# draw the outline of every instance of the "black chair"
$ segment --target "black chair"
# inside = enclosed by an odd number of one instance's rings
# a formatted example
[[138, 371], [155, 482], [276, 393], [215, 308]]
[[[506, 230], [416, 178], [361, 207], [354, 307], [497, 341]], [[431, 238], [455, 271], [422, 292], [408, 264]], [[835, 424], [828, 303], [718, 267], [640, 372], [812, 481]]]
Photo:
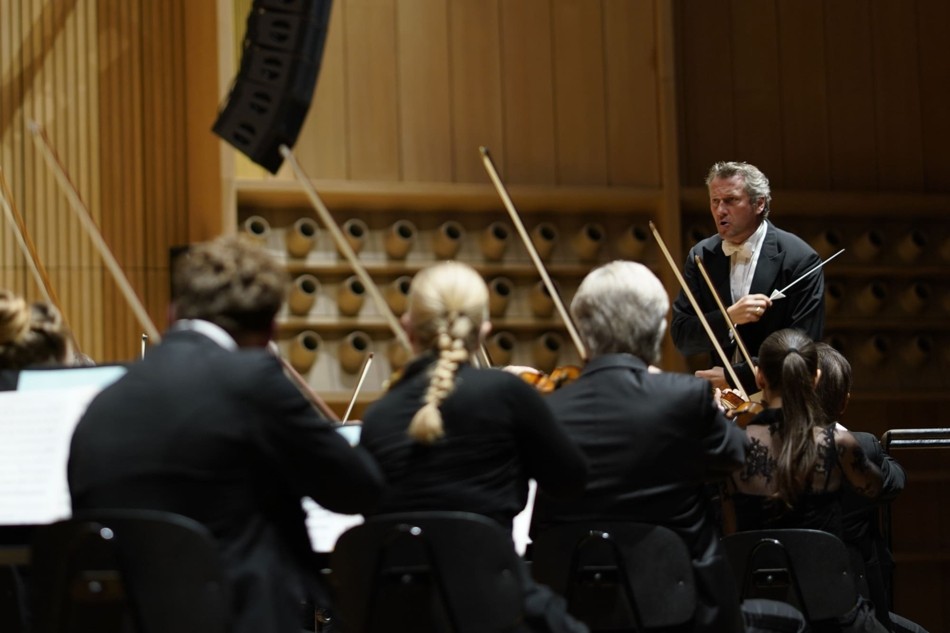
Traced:
[[216, 543], [206, 528], [191, 519], [174, 514], [152, 511], [98, 511], [38, 528], [32, 542], [31, 599], [34, 633], [98, 632], [133, 631], [140, 633], [223, 633], [229, 627], [230, 611], [229, 596]]
[[585, 623], [592, 631], [620, 629], [642, 631], [674, 627], [688, 623], [698, 607], [691, 556], [685, 543], [675, 532], [661, 526], [635, 523], [600, 522], [596, 523], [569, 523], [546, 529], [535, 537], [532, 544], [532, 574], [537, 582], [547, 585], [565, 597], [571, 614]]
[[506, 631], [523, 631], [525, 571], [508, 532], [487, 517], [463, 512], [427, 512], [377, 516], [348, 530], [339, 538], [330, 558], [335, 623], [343, 633], [412, 632], [492, 633]]
[[836, 620], [853, 609], [858, 602], [858, 592], [848, 550], [840, 539], [829, 533], [815, 530], [797, 529], [777, 529], [742, 532], [723, 537], [722, 542], [735, 576], [742, 599], [763, 598], [787, 602], [798, 608], [809, 623]]

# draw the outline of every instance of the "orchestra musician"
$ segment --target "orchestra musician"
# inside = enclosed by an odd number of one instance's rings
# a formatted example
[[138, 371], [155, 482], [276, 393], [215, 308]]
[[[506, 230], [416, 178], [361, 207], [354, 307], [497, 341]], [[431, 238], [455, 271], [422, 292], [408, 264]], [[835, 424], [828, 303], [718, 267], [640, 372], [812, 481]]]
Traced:
[[[798, 528], [822, 530], [843, 538], [841, 494], [846, 485], [865, 497], [874, 498], [881, 493], [882, 481], [881, 471], [867, 456], [858, 440], [846, 430], [830, 422], [818, 397], [815, 385], [820, 382], [819, 353], [816, 345], [803, 331], [786, 328], [770, 334], [759, 349], [756, 377], [767, 408], [747, 425], [745, 430], [750, 446], [744, 466], [727, 480], [727, 500], [723, 509], [728, 524], [740, 531], [768, 528]], [[841, 631], [887, 631], [875, 617], [872, 604], [862, 598], [850, 614], [837, 623]]]
[[[60, 313], [56, 308], [49, 304], [41, 302], [29, 303], [23, 298], [8, 290], [0, 289], [0, 370], [17, 370], [35, 366], [64, 365], [69, 363], [71, 352], [69, 336]], [[13, 389], [16, 384], [6, 385], [0, 384], [0, 389]]]
[[690, 631], [743, 631], [737, 591], [719, 544], [719, 530], [710, 516], [712, 509], [705, 483], [721, 480], [741, 466], [745, 457], [745, 439], [742, 431], [724, 417], [707, 382], [690, 375], [650, 371], [649, 367], [659, 361], [660, 345], [665, 333], [669, 300], [663, 285], [647, 267], [635, 262], [616, 261], [595, 269], [583, 279], [571, 303], [571, 313], [591, 357], [577, 379], [546, 397], [556, 417], [586, 454], [591, 469], [584, 495], [575, 499], [556, 499], [542, 487], [538, 492], [532, 516], [532, 535], [558, 523], [591, 520], [624, 520], [662, 525], [675, 531], [686, 543], [694, 560], [698, 605]]
[[[874, 604], [876, 616], [889, 630], [910, 633], [925, 633], [923, 628], [901, 616], [890, 612], [890, 581], [893, 559], [885, 538], [881, 531], [878, 513], [879, 505], [893, 501], [903, 491], [906, 480], [905, 472], [897, 460], [886, 453], [874, 434], [850, 430], [852, 434], [872, 462], [882, 471], [882, 486], [879, 494], [872, 499], [857, 493], [847, 487], [841, 491], [843, 541], [858, 552], [864, 563], [864, 577], [868, 585], [869, 597]], [[826, 343], [816, 342], [820, 375], [817, 387], [818, 397], [829, 421], [838, 424], [847, 407], [852, 384], [852, 367], [844, 355]]]
[[[739, 361], [728, 323], [717, 307], [715, 299], [701, 277], [694, 259], [700, 257], [742, 339], [750, 350], [757, 350], [769, 334], [782, 328], [798, 328], [814, 340], [822, 338], [824, 323], [824, 283], [822, 270], [803, 278], [784, 298], [771, 300], [772, 291], [784, 288], [821, 262], [817, 253], [805, 242], [794, 234], [781, 230], [769, 221], [771, 194], [768, 178], [756, 167], [745, 162], [718, 162], [712, 166], [706, 178], [711, 210], [717, 233], [692, 246], [683, 269], [683, 275], [720, 344], [731, 357], [742, 385], [749, 394], [755, 391], [755, 377], [747, 363]], [[681, 353], [688, 356], [712, 351], [714, 346], [682, 290], [674, 302], [671, 332], [674, 344]], [[720, 389], [729, 386], [722, 366], [695, 372]], [[711, 356], [713, 364], [720, 362], [715, 356]]]
[[193, 246], [176, 264], [170, 313], [173, 323], [162, 342], [95, 398], [75, 429], [69, 457], [68, 477], [74, 513], [92, 509], [153, 509], [186, 515], [206, 525], [217, 539], [230, 584], [234, 630], [240, 633], [267, 631], [295, 633], [302, 628], [301, 605], [310, 600], [325, 604], [300, 502], [307, 495], [327, 509], [346, 514], [366, 513], [376, 504], [383, 481], [377, 465], [363, 449], [352, 447], [311, 405], [285, 375], [277, 358], [263, 348], [272, 336], [274, 318], [284, 298], [285, 272], [263, 249], [235, 235]]
[[[470, 360], [488, 332], [488, 288], [479, 274], [467, 264], [444, 261], [419, 271], [411, 283], [407, 310], [402, 320], [417, 355], [385, 394], [364, 413], [361, 443], [378, 461], [388, 482], [375, 513], [415, 511], [466, 511], [485, 515], [511, 531], [513, 519], [526, 505], [531, 477], [550, 494], [565, 495], [582, 492], [587, 469], [584, 457], [555, 419], [540, 393], [513, 374], [497, 369], [474, 368]], [[525, 593], [526, 624], [534, 631], [587, 631], [586, 627], [567, 615], [565, 602], [548, 589], [534, 584], [526, 572], [521, 577]]]

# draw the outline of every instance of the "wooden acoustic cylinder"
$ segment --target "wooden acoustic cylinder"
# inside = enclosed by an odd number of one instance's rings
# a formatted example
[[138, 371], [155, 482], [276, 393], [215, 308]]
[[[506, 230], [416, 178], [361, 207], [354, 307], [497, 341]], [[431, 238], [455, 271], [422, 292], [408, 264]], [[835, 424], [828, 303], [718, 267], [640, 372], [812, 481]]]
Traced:
[[544, 332], [532, 343], [532, 350], [533, 366], [540, 371], [546, 373], [550, 373], [556, 366], [562, 350], [564, 341], [562, 336], [555, 332]]
[[337, 305], [340, 315], [353, 317], [358, 315], [362, 308], [365, 300], [366, 289], [363, 283], [356, 275], [352, 275], [344, 280], [337, 288]]
[[546, 286], [543, 281], [538, 281], [531, 287], [529, 295], [529, 304], [533, 315], [538, 318], [548, 318], [552, 316], [555, 307], [554, 302]]
[[637, 224], [631, 225], [618, 236], [616, 243], [616, 249], [619, 256], [624, 259], [635, 261], [641, 258], [649, 243], [650, 235], [647, 229], [642, 226]]
[[318, 333], [311, 330], [306, 330], [299, 333], [292, 339], [289, 350], [288, 359], [292, 367], [299, 373], [304, 373], [310, 370], [316, 359], [319, 351], [322, 346], [322, 340]]
[[825, 310], [826, 314], [832, 314], [838, 311], [845, 293], [843, 285], [835, 281], [826, 281], [824, 292], [825, 302]]
[[263, 216], [253, 215], [246, 218], [242, 226], [242, 232], [260, 244], [266, 243], [271, 231], [270, 224]]
[[302, 217], [295, 221], [293, 225], [287, 229], [285, 236], [285, 243], [288, 255], [295, 258], [305, 258], [312, 249], [315, 243], [318, 227], [316, 221], [308, 217]]
[[408, 304], [408, 300], [412, 277], [404, 275], [395, 279], [386, 286], [384, 294], [386, 302], [390, 309], [396, 316], [400, 316], [406, 312]]
[[499, 331], [492, 334], [486, 341], [486, 350], [493, 366], [501, 366], [510, 365], [516, 345], [516, 339], [512, 333], [505, 331]]
[[387, 346], [387, 359], [389, 363], [391, 371], [396, 372], [401, 370], [410, 359], [410, 353], [402, 343], [394, 337]]
[[320, 290], [320, 284], [317, 278], [313, 274], [306, 273], [298, 276], [292, 281], [288, 294], [287, 304], [290, 314], [297, 316], [303, 316], [308, 314], [314, 305], [317, 296]]
[[913, 262], [919, 259], [927, 247], [928, 242], [927, 235], [923, 232], [917, 229], [913, 229], [903, 236], [896, 245], [896, 253], [899, 259], [907, 263]]
[[407, 219], [400, 219], [391, 225], [386, 234], [384, 242], [384, 250], [389, 258], [398, 260], [405, 259], [413, 247], [416, 238], [417, 232], [415, 225]]
[[888, 338], [880, 334], [874, 334], [861, 344], [856, 353], [855, 357], [860, 364], [866, 367], [873, 367], [881, 365], [886, 361], [890, 352], [890, 342]]
[[481, 235], [480, 244], [480, 249], [485, 260], [492, 261], [499, 261], [503, 258], [509, 243], [510, 231], [507, 225], [500, 221], [496, 221], [488, 225]]
[[541, 222], [532, 229], [530, 233], [531, 241], [539, 257], [542, 261], [546, 261], [550, 259], [559, 238], [559, 234], [557, 228], [552, 224], [548, 222]]
[[338, 359], [342, 370], [348, 374], [357, 374], [360, 370], [366, 358], [371, 350], [371, 339], [367, 333], [360, 331], [352, 331], [344, 339], [340, 341], [338, 352]]
[[899, 300], [900, 306], [905, 314], [916, 315], [923, 311], [930, 301], [933, 293], [930, 285], [924, 282], [918, 281], [913, 281], [901, 294]]
[[506, 277], [495, 277], [489, 281], [488, 285], [489, 295], [489, 313], [491, 317], [495, 318], [504, 316], [507, 311], [514, 288], [512, 281]]
[[840, 233], [832, 229], [828, 229], [820, 232], [810, 240], [810, 244], [815, 250], [821, 259], [823, 260], [838, 251], [841, 247], [842, 239]]
[[341, 225], [341, 231], [347, 243], [355, 253], [360, 253], [364, 246], [369, 230], [367, 225], [363, 220], [356, 218], [349, 218]]
[[855, 257], [862, 261], [869, 261], [875, 259], [880, 255], [884, 245], [884, 238], [882, 233], [875, 229], [870, 229], [859, 236], [851, 245], [851, 250]]
[[915, 335], [903, 342], [899, 351], [900, 357], [907, 367], [918, 369], [927, 363], [933, 354], [934, 344], [933, 340], [930, 336], [924, 335]]
[[858, 294], [856, 298], [856, 306], [860, 312], [866, 315], [871, 315], [880, 311], [884, 304], [887, 298], [887, 288], [881, 281], [872, 281], [865, 286]]
[[591, 262], [597, 259], [605, 238], [605, 231], [603, 226], [597, 223], [585, 223], [575, 236], [573, 240], [573, 245], [575, 253], [578, 259], [583, 262]]
[[459, 251], [463, 242], [465, 233], [464, 229], [460, 223], [452, 220], [450, 220], [441, 224], [434, 233], [432, 247], [434, 256], [440, 260], [449, 260], [454, 258]]

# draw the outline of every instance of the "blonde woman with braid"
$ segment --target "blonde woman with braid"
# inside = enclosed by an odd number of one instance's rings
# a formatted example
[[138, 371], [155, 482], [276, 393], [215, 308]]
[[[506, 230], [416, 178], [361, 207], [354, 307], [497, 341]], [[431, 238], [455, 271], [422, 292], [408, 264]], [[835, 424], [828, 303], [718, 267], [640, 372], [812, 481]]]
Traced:
[[[583, 491], [587, 467], [584, 457], [554, 418], [545, 401], [532, 387], [511, 373], [496, 369], [476, 369], [469, 360], [490, 328], [488, 320], [488, 290], [481, 276], [470, 266], [456, 262], [443, 262], [420, 271], [413, 279], [403, 323], [417, 354], [391, 389], [365, 412], [360, 444], [376, 458], [388, 482], [375, 512], [379, 514], [412, 511], [466, 511], [488, 516], [510, 531], [514, 517], [524, 508], [528, 497], [528, 481], [533, 478], [549, 494], [569, 495]], [[544, 587], [535, 586], [524, 573], [527, 624], [535, 631], [583, 631], [587, 629], [567, 616], [563, 602]]]

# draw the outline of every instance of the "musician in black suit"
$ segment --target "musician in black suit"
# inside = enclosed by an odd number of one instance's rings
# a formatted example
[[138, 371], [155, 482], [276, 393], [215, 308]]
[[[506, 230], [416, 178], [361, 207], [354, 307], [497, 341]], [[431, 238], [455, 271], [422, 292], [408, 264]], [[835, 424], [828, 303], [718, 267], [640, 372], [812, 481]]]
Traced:
[[745, 458], [745, 435], [723, 416], [708, 382], [693, 376], [653, 371], [665, 330], [669, 301], [664, 287], [647, 267], [633, 262], [614, 262], [592, 271], [579, 286], [571, 305], [572, 315], [591, 356], [578, 379], [548, 396], [548, 404], [587, 457], [589, 465], [588, 483], [583, 497], [559, 501], [540, 488], [533, 511], [532, 534], [559, 523], [589, 520], [625, 520], [656, 524], [671, 528], [684, 539], [693, 557], [700, 605], [691, 631], [743, 631], [735, 586], [720, 548], [718, 528], [710, 518], [712, 508], [704, 484], [721, 479], [741, 466]]
[[[729, 326], [717, 305], [695, 262], [696, 256], [700, 258], [718, 294], [748, 351], [754, 355], [768, 335], [780, 329], [793, 328], [802, 330], [813, 340], [821, 340], [824, 324], [824, 274], [819, 270], [798, 282], [780, 299], [770, 300], [771, 292], [785, 288], [821, 262], [817, 253], [805, 242], [794, 234], [781, 230], [768, 221], [771, 197], [768, 179], [757, 167], [743, 162], [719, 162], [712, 166], [706, 178], [712, 214], [718, 233], [692, 246], [682, 274], [717, 339], [732, 362], [747, 392], [757, 391], [751, 368], [738, 356]], [[676, 348], [686, 356], [710, 352], [713, 368], [696, 372], [719, 388], [728, 386], [720, 357], [714, 355], [714, 347], [686, 295], [681, 291], [674, 303], [671, 333]]]
[[244, 633], [300, 631], [300, 604], [320, 590], [300, 499], [307, 495], [332, 511], [354, 514], [372, 510], [383, 484], [378, 466], [363, 450], [352, 448], [286, 378], [278, 359], [264, 349], [271, 336], [274, 317], [284, 297], [285, 277], [281, 267], [261, 249], [233, 236], [194, 247], [182, 257], [174, 277], [173, 325], [161, 343], [130, 368], [126, 375], [96, 397], [79, 423], [72, 439], [68, 475], [74, 513], [92, 509], [154, 509], [186, 515], [204, 523], [217, 539], [232, 592], [234, 631]]

